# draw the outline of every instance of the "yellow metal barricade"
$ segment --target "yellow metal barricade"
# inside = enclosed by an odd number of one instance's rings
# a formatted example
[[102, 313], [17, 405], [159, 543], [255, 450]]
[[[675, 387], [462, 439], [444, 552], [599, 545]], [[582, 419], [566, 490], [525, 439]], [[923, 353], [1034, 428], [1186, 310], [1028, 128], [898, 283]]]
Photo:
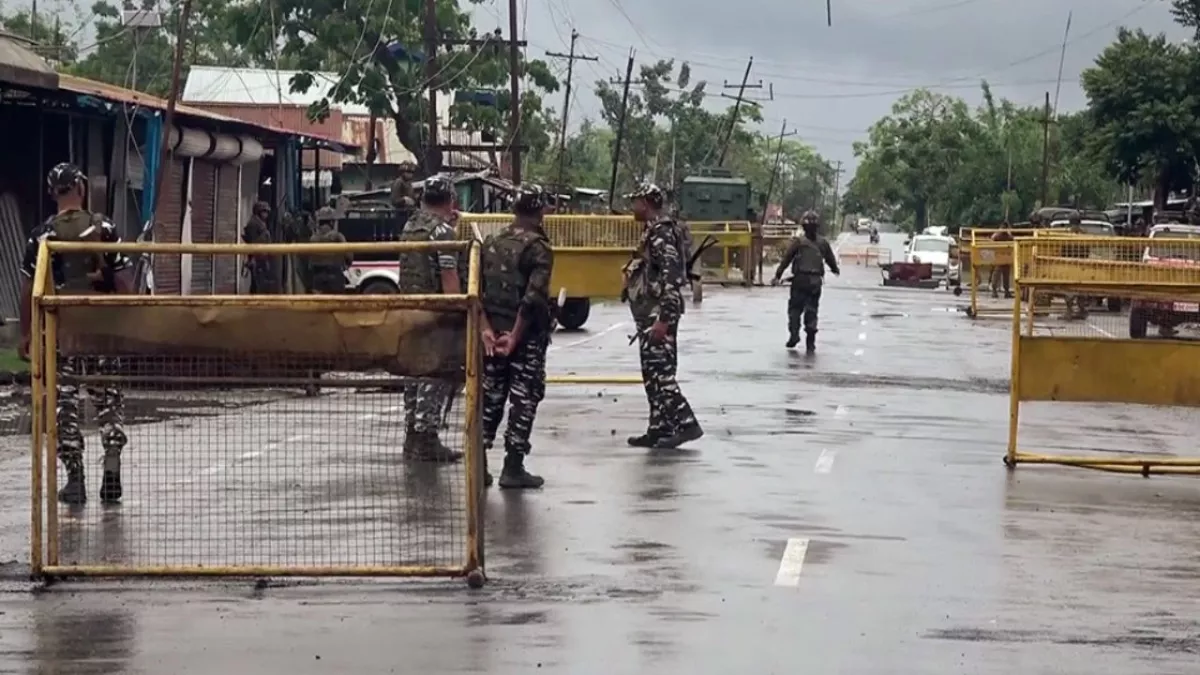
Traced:
[[[483, 584], [482, 456], [480, 418], [479, 247], [468, 242], [425, 243], [222, 245], [120, 244], [44, 242], [39, 250], [33, 296], [32, 567], [37, 576], [465, 576], [472, 585]], [[62, 295], [51, 282], [50, 255], [71, 252], [156, 253], [156, 261], [188, 261], [193, 269], [223, 269], [238, 256], [330, 255], [447, 250], [470, 254], [466, 292], [456, 295]], [[122, 453], [124, 500], [116, 509], [95, 502], [103, 449], [94, 430], [78, 438], [76, 419], [55, 414], [67, 396], [77, 409], [81, 390], [102, 408], [97, 418], [108, 441], [124, 406], [127, 444]], [[89, 503], [59, 505], [58, 442], [66, 435], [86, 443], [81, 462], [88, 474]], [[465, 456], [462, 462], [437, 464], [409, 459], [449, 459], [453, 451]]]
[[[1021, 463], [1070, 465], [1126, 473], [1200, 473], [1200, 458], [1150, 454], [1142, 447], [1112, 448], [1057, 454], [1022, 449], [1018, 433], [1023, 405], [1033, 402], [1141, 404], [1151, 406], [1200, 406], [1200, 292], [1200, 239], [1037, 236], [1018, 240], [1014, 246], [1017, 292], [1011, 309], [1012, 343], [1010, 422], [1006, 464], [1012, 468]], [[1067, 299], [1062, 316], [1043, 316], [1031, 311], [1040, 297], [1049, 294]], [[1120, 298], [1128, 313], [1089, 313], [1090, 298]], [[1131, 434], [1128, 439], [1134, 444], [1144, 437]]]
[[747, 221], [691, 221], [689, 225], [694, 246], [698, 246], [707, 238], [711, 237], [716, 243], [700, 258], [694, 271], [701, 274], [705, 283], [753, 285], [759, 258], [755, 250], [759, 248], [753, 225]]
[[[982, 284], [987, 278], [989, 289], [998, 282], [995, 273], [1006, 268], [1011, 270], [1013, 263], [1013, 241], [993, 241], [992, 236], [1004, 230], [993, 228], [963, 228], [968, 231], [963, 235], [963, 246], [960, 250], [965, 251], [964, 261], [968, 264], [962, 272], [969, 280], [969, 304], [966, 310], [967, 316], [971, 318], [994, 317], [1007, 317], [1011, 309], [1005, 304], [990, 306], [981, 304], [979, 295]], [[1032, 237], [1035, 230], [1014, 228], [1006, 231], [1016, 240]]]

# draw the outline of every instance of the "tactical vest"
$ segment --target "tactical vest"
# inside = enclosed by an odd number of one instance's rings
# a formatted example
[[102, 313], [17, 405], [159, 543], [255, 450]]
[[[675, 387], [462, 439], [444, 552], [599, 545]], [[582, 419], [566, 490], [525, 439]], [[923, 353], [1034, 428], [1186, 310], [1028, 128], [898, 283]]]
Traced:
[[[441, 292], [440, 269], [437, 260], [437, 253], [433, 251], [423, 252], [404, 252], [399, 255], [399, 292], [409, 294], [432, 294]], [[405, 225], [397, 240], [404, 242], [428, 242], [433, 240], [439, 223], [435, 215], [421, 211], [414, 214]]]
[[800, 248], [792, 263], [792, 272], [794, 277], [806, 276], [807, 277], [816, 276], [820, 277], [824, 275], [824, 258], [820, 245], [821, 239], [811, 240], [804, 236], [797, 238], [800, 242]]
[[690, 270], [688, 267], [692, 256], [693, 242], [690, 227], [686, 222], [680, 221], [673, 221], [665, 216], [662, 220], [667, 220], [672, 222], [675, 227], [677, 235], [677, 244], [681, 258], [681, 263], [684, 269], [685, 279], [690, 286], [691, 280], [689, 277]]
[[[340, 269], [345, 267], [346, 258], [346, 254], [342, 253], [333, 253], [310, 256], [310, 265], [315, 268], [336, 268]], [[340, 233], [335, 230], [331, 230], [327, 232], [319, 232], [313, 235], [311, 239], [311, 243], [342, 243], [346, 240]]]
[[537, 232], [510, 227], [499, 233], [488, 237], [482, 250], [482, 296], [483, 308], [490, 317], [498, 317], [515, 322], [526, 290], [527, 280], [520, 267], [521, 258], [526, 249], [539, 240], [545, 241], [545, 237]]
[[[95, 252], [56, 253], [53, 262], [56, 284], [60, 290], [66, 294], [89, 294], [95, 292], [94, 284], [98, 282], [103, 271], [103, 254]], [[51, 238], [58, 241], [71, 242], [101, 242], [104, 223], [103, 216], [80, 210], [74, 210], [55, 215], [48, 221], [52, 232]]]

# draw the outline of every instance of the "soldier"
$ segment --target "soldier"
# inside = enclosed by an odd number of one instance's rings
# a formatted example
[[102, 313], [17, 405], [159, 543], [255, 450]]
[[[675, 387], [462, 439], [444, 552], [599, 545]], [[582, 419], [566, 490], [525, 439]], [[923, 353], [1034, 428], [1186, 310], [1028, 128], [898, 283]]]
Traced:
[[645, 225], [637, 252], [624, 268], [625, 284], [621, 299], [628, 301], [636, 327], [643, 381], [649, 405], [649, 421], [646, 433], [628, 439], [629, 445], [636, 447], [675, 448], [702, 437], [704, 433], [676, 380], [678, 323], [684, 310], [682, 291], [687, 282], [687, 263], [681, 253], [684, 243], [681, 228], [663, 212], [665, 196], [659, 187], [651, 183], [642, 183], [628, 198], [633, 200], [634, 217]]
[[[243, 229], [242, 238], [246, 244], [271, 244], [271, 237], [267, 223], [271, 212], [270, 206], [265, 201], [257, 201], [252, 208], [252, 216]], [[245, 268], [249, 271], [251, 279], [250, 294], [271, 294], [274, 286], [271, 282], [271, 263], [270, 256], [262, 255], [253, 255], [248, 257], [245, 263]]]
[[[1012, 265], [997, 265], [992, 268], [989, 278], [989, 283], [992, 298], [998, 298], [1001, 287], [1005, 298], [1009, 299], [1013, 297], [1011, 289]], [[1012, 226], [1006, 220], [1002, 224], [1000, 230], [991, 235], [991, 242], [1013, 242], [1013, 236], [1010, 230]]]
[[[1064, 296], [1066, 308], [1065, 318], [1071, 320], [1085, 320], [1088, 316], [1087, 298], [1076, 294], [1068, 294]], [[1062, 256], [1066, 257], [1081, 258], [1088, 258], [1090, 253], [1086, 245], [1068, 245], [1063, 248]], [[1068, 218], [1068, 231], [1077, 236], [1084, 236], [1085, 232], [1082, 226], [1082, 220], [1079, 212], [1073, 212]]]
[[[309, 263], [311, 272], [313, 294], [340, 294], [345, 291], [346, 283], [345, 271], [352, 262], [352, 254], [325, 254], [312, 256]], [[323, 207], [316, 213], [317, 231], [311, 238], [312, 243], [346, 243], [346, 239], [336, 228], [336, 212], [330, 207]]]
[[[84, 209], [88, 178], [75, 165], [63, 163], [55, 166], [47, 177], [48, 189], [57, 206], [57, 213], [32, 232], [26, 244], [21, 270], [25, 277], [21, 298], [22, 357], [27, 358], [30, 342], [32, 281], [41, 240], [121, 242], [115, 226], [101, 214], [91, 213]], [[51, 267], [56, 292], [69, 295], [104, 293], [132, 294], [132, 265], [122, 253], [60, 253], [53, 256]], [[87, 500], [83, 457], [85, 440], [81, 429], [79, 384], [68, 381], [57, 386], [57, 453], [67, 473], [67, 481], [57, 497], [66, 504], [83, 504]], [[103, 388], [88, 387], [88, 395], [95, 405], [104, 455], [100, 497], [104, 503], [118, 502], [122, 496], [121, 473], [121, 454], [126, 443], [123, 398], [119, 390], [110, 385]], [[78, 356], [59, 359], [59, 376], [66, 377], [89, 374], [112, 374], [115, 363], [109, 358], [84, 359]]]
[[[424, 380], [406, 386], [404, 395], [406, 422], [404, 453], [406, 458], [420, 461], [453, 462], [461, 459], [462, 453], [445, 447], [438, 436], [443, 410], [453, 391], [448, 383], [436, 380]], [[440, 251], [435, 253], [423, 252], [403, 253], [399, 261], [399, 291], [406, 294], [461, 293], [460, 256], [454, 251]], [[425, 181], [422, 206], [406, 223], [398, 240], [419, 242], [456, 240], [453, 183], [443, 176], [433, 176]]]
[[390, 201], [396, 209], [406, 215], [410, 214], [417, 206], [416, 194], [411, 184], [415, 174], [416, 166], [411, 162], [402, 162], [399, 167], [399, 177], [392, 183], [390, 194]]
[[[523, 460], [531, 450], [530, 437], [538, 405], [544, 396], [546, 355], [553, 327], [550, 305], [550, 280], [553, 264], [552, 252], [542, 224], [544, 211], [548, 205], [548, 196], [538, 185], [523, 185], [517, 189], [513, 204], [514, 222], [501, 232], [488, 238], [482, 253], [482, 303], [484, 311], [482, 337], [485, 353], [483, 372], [483, 432], [485, 450], [491, 448], [503, 416], [506, 399], [510, 402], [508, 424], [505, 435], [505, 462], [499, 481], [500, 488], [541, 488], [544, 478], [528, 473]], [[487, 472], [484, 485], [491, 486], [492, 476]]]
[[841, 275], [838, 262], [828, 241], [819, 235], [820, 218], [814, 211], [808, 211], [800, 218], [804, 236], [793, 237], [776, 271], [771, 285], [778, 285], [785, 269], [791, 266], [792, 275], [788, 308], [788, 320], [789, 338], [786, 345], [790, 350], [800, 342], [799, 333], [802, 316], [806, 337], [806, 353], [815, 353], [820, 298], [826, 265], [836, 275]]

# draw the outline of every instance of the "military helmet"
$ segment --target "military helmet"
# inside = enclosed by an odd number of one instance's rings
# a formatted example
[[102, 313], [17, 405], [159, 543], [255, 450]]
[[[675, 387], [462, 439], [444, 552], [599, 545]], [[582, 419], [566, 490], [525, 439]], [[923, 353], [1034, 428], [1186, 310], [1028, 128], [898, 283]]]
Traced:
[[408, 174], [415, 173], [417, 167], [415, 163], [411, 161], [405, 161], [400, 163], [398, 169], [400, 174]]
[[655, 208], [662, 208], [666, 201], [666, 196], [663, 190], [655, 184], [647, 181], [639, 184], [634, 191], [624, 197], [631, 200], [644, 199]]
[[336, 211], [332, 208], [327, 206], [319, 209], [315, 212], [315, 217], [318, 222], [327, 222], [336, 220], [337, 216]]
[[801, 218], [801, 225], [820, 225], [820, 216], [815, 211], [809, 210], [804, 213]]
[[53, 194], [60, 194], [69, 191], [77, 185], [87, 182], [87, 177], [78, 167], [71, 163], [66, 162], [55, 165], [47, 174], [47, 188]]
[[432, 199], [436, 201], [450, 198], [454, 196], [454, 188], [452, 180], [445, 175], [440, 174], [429, 177], [425, 180], [423, 186], [423, 198], [427, 200]]
[[533, 183], [525, 183], [515, 188], [513, 207], [515, 213], [530, 214], [539, 213], [549, 205], [548, 195], [541, 186]]

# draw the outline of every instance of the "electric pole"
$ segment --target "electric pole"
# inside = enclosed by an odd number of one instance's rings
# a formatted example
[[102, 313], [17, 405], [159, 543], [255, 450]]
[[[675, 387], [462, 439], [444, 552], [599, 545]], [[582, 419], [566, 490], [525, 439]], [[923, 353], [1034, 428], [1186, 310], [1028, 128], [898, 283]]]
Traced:
[[150, 213], [146, 215], [147, 222], [153, 224], [159, 202], [161, 197], [164, 178], [170, 172], [169, 159], [171, 148], [171, 133], [179, 94], [182, 62], [187, 38], [188, 24], [193, 0], [184, 0], [180, 11], [172, 69], [171, 86], [166, 108], [162, 130], [162, 140], [157, 152], [158, 159], [153, 165], [158, 167], [154, 187], [154, 191]]
[[438, 136], [437, 73], [436, 57], [439, 39], [436, 15], [436, 0], [424, 0], [424, 19], [423, 28], [426, 86], [428, 90], [428, 121], [424, 160], [426, 176], [431, 176], [441, 167], [441, 149], [438, 143]]
[[[757, 85], [747, 85], [748, 78], [753, 64], [753, 57], [751, 56], [746, 67], [742, 81], [738, 88], [738, 94], [736, 98], [728, 129], [722, 142], [721, 150], [718, 161], [718, 166], [723, 166], [730, 140], [733, 132], [737, 125], [740, 106], [744, 98], [744, 93], [747, 88], [761, 89], [763, 86], [761, 79]], [[725, 83], [724, 88], [732, 88], [732, 85]]]
[[796, 131], [786, 132], [787, 120], [784, 118], [778, 138], [777, 150], [766, 193], [766, 201], [767, 203], [760, 220], [762, 225], [766, 223], [767, 215], [769, 208], [770, 201], [774, 186], [777, 179], [781, 161], [783, 144], [784, 139], [788, 137], [797, 135]]
[[625, 128], [628, 97], [634, 63], [635, 51], [631, 49], [628, 59], [626, 72], [623, 82], [623, 90], [620, 117], [614, 147], [608, 204], [610, 212], [614, 212], [613, 205], [621, 153], [621, 149]]
[[1049, 140], [1051, 120], [1050, 95], [1047, 91], [1045, 97], [1045, 101], [1044, 114], [1042, 122], [1043, 130], [1043, 151], [1041, 181], [1041, 205], [1043, 208], [1048, 206], [1048, 183], [1049, 161]]
[[[833, 224], [838, 225], [838, 210], [840, 203], [839, 195], [838, 191], [840, 186], [840, 176], [843, 172], [842, 166], [843, 162], [839, 159], [836, 163], [837, 167], [834, 173], [834, 185], [833, 196], [834, 200], [833, 211]], [[840, 226], [839, 229], [834, 231], [840, 231]]]
[[519, 63], [520, 55], [517, 43], [517, 0], [509, 0], [509, 57], [511, 90], [510, 101], [510, 117], [509, 121], [510, 133], [509, 141], [511, 166], [510, 171], [511, 181], [518, 185], [522, 183], [521, 135], [520, 122], [521, 110], [519, 84], [520, 75], [519, 70]]
[[559, 163], [557, 181], [558, 189], [562, 189], [565, 165], [565, 144], [568, 125], [568, 117], [571, 95], [573, 72], [573, 65], [576, 60], [595, 61], [599, 60], [597, 56], [575, 55], [576, 42], [579, 36], [577, 30], [572, 30], [569, 54], [564, 55], [560, 53], [547, 51], [546, 55], [555, 58], [564, 58], [568, 60], [566, 84], [559, 143]]

